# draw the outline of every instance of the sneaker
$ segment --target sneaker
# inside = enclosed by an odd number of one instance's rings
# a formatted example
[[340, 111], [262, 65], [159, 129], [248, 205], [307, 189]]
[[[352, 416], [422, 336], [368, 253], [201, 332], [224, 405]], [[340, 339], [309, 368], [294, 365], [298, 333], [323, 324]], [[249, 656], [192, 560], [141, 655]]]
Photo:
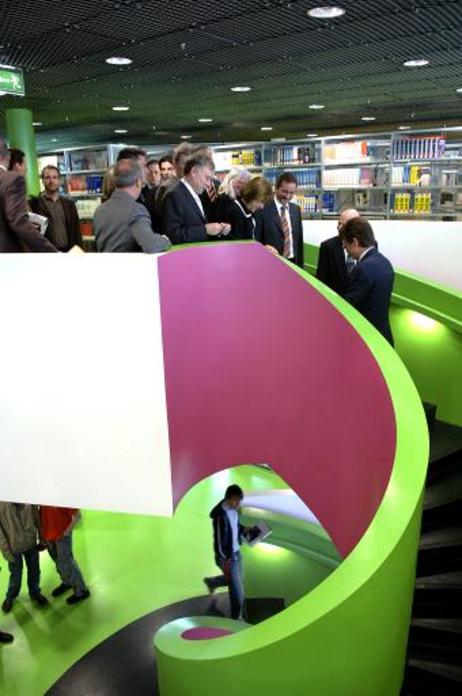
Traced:
[[2, 605], [2, 609], [4, 613], [8, 613], [11, 611], [13, 604], [13, 599], [6, 598], [3, 603]]
[[0, 643], [5, 644], [12, 643], [14, 640], [14, 636], [11, 634], [0, 631]]
[[48, 600], [45, 596], [40, 593], [39, 594], [32, 597], [31, 598], [38, 606], [43, 607], [47, 606], [49, 604]]
[[70, 590], [73, 589], [68, 585], [64, 583], [62, 583], [52, 591], [52, 597], [58, 597]]
[[208, 578], [204, 578], [203, 581], [205, 584], [208, 590], [209, 594], [213, 594], [215, 590], [215, 588], [210, 579]]
[[80, 602], [85, 600], [90, 597], [90, 591], [86, 590], [83, 594], [79, 595], [74, 594], [72, 595], [66, 600], [69, 605], [74, 605], [80, 603]]

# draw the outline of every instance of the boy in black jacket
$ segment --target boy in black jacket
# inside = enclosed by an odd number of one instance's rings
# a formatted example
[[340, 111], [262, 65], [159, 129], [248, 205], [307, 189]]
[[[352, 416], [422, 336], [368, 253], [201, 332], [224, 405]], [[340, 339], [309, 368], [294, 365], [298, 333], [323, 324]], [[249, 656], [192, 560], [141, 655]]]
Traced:
[[210, 514], [213, 523], [215, 562], [224, 574], [218, 576], [205, 578], [204, 581], [210, 593], [219, 587], [228, 586], [231, 608], [232, 619], [243, 620], [245, 597], [242, 576], [242, 567], [240, 549], [243, 536], [247, 530], [239, 523], [238, 509], [244, 496], [241, 488], [236, 485], [230, 485], [226, 491], [224, 499], [214, 507]]

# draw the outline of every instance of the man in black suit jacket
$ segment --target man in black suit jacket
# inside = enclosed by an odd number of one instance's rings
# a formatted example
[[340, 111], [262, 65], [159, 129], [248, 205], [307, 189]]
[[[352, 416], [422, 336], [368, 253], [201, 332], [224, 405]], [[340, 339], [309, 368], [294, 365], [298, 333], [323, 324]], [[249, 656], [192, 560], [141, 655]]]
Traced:
[[41, 195], [30, 199], [29, 204], [32, 211], [47, 218], [48, 222], [45, 236], [60, 252], [67, 252], [75, 246], [82, 246], [82, 238], [78, 213], [74, 201], [60, 195], [61, 182], [59, 169], [53, 165], [46, 165], [42, 172], [42, 181], [45, 189]]
[[290, 202], [297, 189], [297, 178], [292, 174], [287, 172], [280, 175], [276, 183], [274, 199], [264, 207], [262, 211], [256, 215], [255, 239], [267, 246], [272, 247], [281, 255], [302, 268], [304, 267], [303, 229], [300, 206]]
[[230, 224], [220, 222], [208, 223], [201, 200], [199, 195], [208, 187], [213, 175], [213, 162], [208, 156], [198, 154], [189, 158], [184, 167], [184, 175], [175, 187], [166, 193], [163, 204], [162, 227], [164, 234], [175, 244], [206, 241], [230, 233]]
[[347, 253], [343, 247], [341, 237], [341, 232], [345, 224], [351, 219], [359, 217], [358, 211], [354, 209], [345, 209], [340, 215], [337, 224], [338, 235], [323, 241], [320, 245], [316, 277], [321, 281], [340, 295], [344, 296], [348, 282], [348, 277], [355, 265], [354, 260], [348, 257]]
[[349, 255], [356, 260], [356, 266], [349, 276], [344, 298], [353, 306], [393, 345], [393, 338], [389, 322], [389, 309], [394, 279], [394, 270], [389, 260], [379, 253], [375, 245], [375, 238], [369, 222], [364, 217], [355, 217], [345, 224], [341, 232], [342, 243]]

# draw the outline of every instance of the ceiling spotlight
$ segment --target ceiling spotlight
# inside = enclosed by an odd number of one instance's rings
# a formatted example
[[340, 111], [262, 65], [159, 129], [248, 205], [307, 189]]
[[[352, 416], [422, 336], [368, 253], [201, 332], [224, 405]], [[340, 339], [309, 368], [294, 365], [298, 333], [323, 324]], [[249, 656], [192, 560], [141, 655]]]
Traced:
[[313, 18], [326, 19], [331, 19], [339, 17], [345, 14], [345, 10], [337, 6], [320, 6], [307, 11], [307, 15]]
[[272, 127], [268, 126], [264, 126], [259, 129], [262, 131], [272, 131], [273, 129]]
[[53, 138], [52, 137], [51, 142], [58, 142], [58, 139], [57, 138]]
[[236, 86], [231, 88], [231, 91], [236, 92], [247, 92], [251, 91], [251, 87], [247, 86]]
[[111, 57], [107, 58], [105, 62], [111, 65], [116, 65], [120, 66], [127, 65], [131, 64], [133, 62], [132, 59], [126, 57], [114, 56], [116, 57]]
[[181, 135], [180, 138], [185, 140], [190, 139], [193, 137], [190, 135]]
[[5, 91], [0, 91], [0, 96], [3, 96], [7, 93]]
[[409, 125], [402, 125], [397, 128], [400, 130], [407, 130], [411, 128]]
[[429, 60], [425, 59], [414, 59], [412, 60], [407, 60], [402, 64], [406, 67], [421, 67], [425, 66], [429, 64]]
[[325, 105], [319, 104], [312, 104], [308, 106], [310, 107], [309, 108], [313, 110], [317, 110], [324, 109], [325, 107]]
[[360, 120], [365, 121], [375, 121], [376, 119], [376, 117], [372, 116], [364, 116], [360, 118], [362, 119]]
[[455, 92], [462, 93], [462, 88], [459, 88], [455, 90], [457, 91]]
[[125, 129], [116, 129], [115, 128], [114, 133], [121, 134], [125, 134], [129, 131]]
[[307, 137], [311, 138], [318, 137], [318, 134], [314, 133], [307, 133], [306, 136]]
[[35, 122], [33, 122], [32, 125], [36, 127], [44, 125], [42, 124], [44, 123], [37, 121]]
[[209, 118], [200, 118], [199, 117], [198, 122], [203, 123], [208, 123], [213, 122], [213, 119]]
[[120, 105], [122, 106], [113, 106], [112, 109], [114, 111], [118, 111], [122, 112], [127, 111], [131, 108], [128, 106], [124, 106]]

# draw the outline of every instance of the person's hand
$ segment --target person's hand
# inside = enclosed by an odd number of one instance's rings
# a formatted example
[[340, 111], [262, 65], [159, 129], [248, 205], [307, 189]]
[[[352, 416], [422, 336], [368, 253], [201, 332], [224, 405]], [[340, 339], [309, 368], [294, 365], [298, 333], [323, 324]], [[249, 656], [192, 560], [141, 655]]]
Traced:
[[206, 226], [206, 231], [209, 236], [217, 236], [221, 234], [222, 232], [222, 223], [208, 223], [204, 226]]
[[271, 253], [277, 256], [279, 256], [279, 253], [276, 248], [271, 245], [265, 245], [265, 248]]
[[220, 223], [222, 227], [221, 234], [226, 235], [228, 235], [231, 231], [231, 225], [227, 223]]

